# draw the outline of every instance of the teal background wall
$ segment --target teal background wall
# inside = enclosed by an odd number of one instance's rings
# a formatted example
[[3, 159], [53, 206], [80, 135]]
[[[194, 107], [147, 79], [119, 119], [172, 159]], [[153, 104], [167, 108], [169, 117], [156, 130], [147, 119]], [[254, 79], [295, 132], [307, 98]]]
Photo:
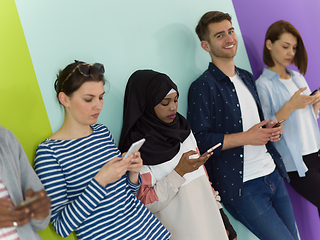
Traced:
[[193, 1], [177, 0], [173, 1], [167, 0], [138, 0], [134, 1], [124, 0], [113, 1], [105, 0], [71, 0], [67, 1], [59, 0], [52, 1], [30, 0], [15, 0], [16, 4], [34, 68], [52, 129], [56, 131], [62, 123], [63, 113], [56, 100], [53, 85], [57, 72], [75, 59], [91, 62], [102, 62], [107, 70], [105, 76], [110, 84], [106, 86], [105, 104], [99, 120], [110, 128], [116, 141], [119, 139], [122, 117], [122, 106], [125, 85], [129, 77], [135, 70], [148, 68], [163, 72], [169, 75], [178, 86], [181, 93], [179, 105], [179, 110], [182, 114], [186, 114], [186, 96], [189, 85], [207, 66], [210, 59], [208, 54], [202, 50], [194, 30], [199, 19], [206, 11], [214, 9], [228, 12], [234, 17], [234, 24], [240, 40], [237, 64], [247, 69], [250, 67], [233, 7], [232, 1], [217, 1], [207, 0]]

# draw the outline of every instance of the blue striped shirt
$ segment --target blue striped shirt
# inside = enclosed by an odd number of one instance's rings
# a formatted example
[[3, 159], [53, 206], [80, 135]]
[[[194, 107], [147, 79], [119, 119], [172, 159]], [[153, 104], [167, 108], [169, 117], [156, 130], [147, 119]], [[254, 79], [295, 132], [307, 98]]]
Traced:
[[78, 239], [128, 239], [132, 240], [136, 239], [157, 240], [168, 239], [171, 235], [164, 227], [135, 196], [141, 184], [141, 176], [139, 180], [139, 185], [133, 184], [129, 179], [128, 175], [124, 174], [121, 179], [104, 187], [97, 182], [94, 177], [104, 164], [113, 158], [121, 156], [108, 129], [103, 125], [97, 124], [92, 126], [93, 130], [92, 134], [82, 138], [70, 140], [57, 140], [47, 139], [37, 147], [35, 162], [35, 170], [43, 184], [51, 199], [51, 211], [52, 213], [51, 222], [56, 232], [63, 237], [67, 236], [73, 231], [75, 231]]

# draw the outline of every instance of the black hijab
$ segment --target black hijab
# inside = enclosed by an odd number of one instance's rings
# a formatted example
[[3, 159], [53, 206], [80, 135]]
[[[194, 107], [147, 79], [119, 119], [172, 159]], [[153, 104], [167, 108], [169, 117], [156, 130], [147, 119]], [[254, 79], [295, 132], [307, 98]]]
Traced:
[[128, 81], [126, 88], [124, 101], [123, 124], [119, 145], [119, 149], [123, 152], [127, 151], [132, 143], [143, 138], [147, 139], [140, 150], [144, 165], [156, 165], [170, 160], [176, 155], [180, 148], [180, 143], [184, 141], [190, 134], [190, 125], [184, 117], [176, 112], [176, 117], [172, 123], [165, 123], [158, 118], [153, 108], [160, 103], [172, 88], [178, 93], [177, 87], [167, 75], [151, 70], [138, 70], [131, 75]]

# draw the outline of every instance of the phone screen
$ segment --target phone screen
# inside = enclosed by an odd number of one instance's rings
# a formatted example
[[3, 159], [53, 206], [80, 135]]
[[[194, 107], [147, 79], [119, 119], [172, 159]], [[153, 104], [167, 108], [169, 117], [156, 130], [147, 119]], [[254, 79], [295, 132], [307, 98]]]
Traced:
[[135, 142], [131, 145], [129, 149], [123, 158], [124, 159], [129, 156], [133, 154], [134, 152], [139, 151], [139, 150], [144, 143], [145, 142], [145, 138], [140, 139], [139, 141]]

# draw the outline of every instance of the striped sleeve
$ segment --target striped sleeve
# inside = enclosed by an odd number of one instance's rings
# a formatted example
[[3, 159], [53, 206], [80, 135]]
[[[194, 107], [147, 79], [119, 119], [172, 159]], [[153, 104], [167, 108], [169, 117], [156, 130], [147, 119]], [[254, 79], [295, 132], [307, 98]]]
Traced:
[[141, 185], [143, 180], [142, 179], [141, 175], [139, 173], [139, 178], [138, 182], [139, 180], [138, 184], [135, 184], [131, 182], [129, 176], [128, 172], [127, 172], [126, 176], [128, 187], [129, 185], [129, 188], [134, 196], [135, 195], [136, 195]]
[[52, 214], [51, 219], [52, 224], [56, 232], [63, 237], [67, 236], [79, 226], [92, 212], [102, 199], [108, 195], [107, 189], [103, 187], [94, 179], [92, 179], [82, 193], [77, 198], [70, 202], [67, 197], [67, 187], [63, 172], [55, 156], [55, 153], [49, 147], [44, 144], [40, 144], [37, 148], [35, 162], [35, 170], [44, 186], [48, 194], [51, 198], [51, 203], [52, 205], [51, 210]]

